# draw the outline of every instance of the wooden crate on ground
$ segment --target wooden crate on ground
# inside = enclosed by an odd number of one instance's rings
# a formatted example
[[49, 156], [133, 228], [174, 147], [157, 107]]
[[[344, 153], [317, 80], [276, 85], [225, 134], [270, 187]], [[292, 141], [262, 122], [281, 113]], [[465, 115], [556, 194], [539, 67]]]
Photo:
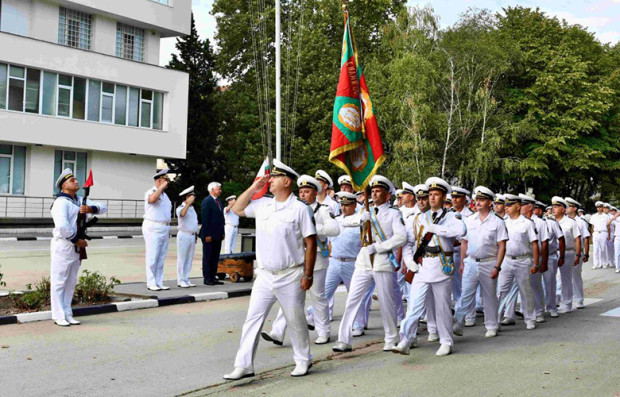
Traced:
[[253, 280], [253, 262], [255, 258], [255, 252], [242, 252], [244, 253], [232, 254], [228, 254], [220, 255], [217, 272], [218, 278], [222, 280], [228, 274], [231, 282], [234, 283], [238, 282], [242, 277], [245, 282]]

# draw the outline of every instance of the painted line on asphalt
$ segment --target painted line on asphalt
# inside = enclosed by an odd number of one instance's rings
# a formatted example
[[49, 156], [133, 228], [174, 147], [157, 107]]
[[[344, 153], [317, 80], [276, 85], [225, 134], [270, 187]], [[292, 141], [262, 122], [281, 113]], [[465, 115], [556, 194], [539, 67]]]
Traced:
[[18, 241], [16, 237], [2, 237], [1, 239], [0, 237], [0, 241]]
[[601, 316], [616, 317], [620, 317], [620, 307], [617, 307], [617, 308], [610, 310], [601, 314]]

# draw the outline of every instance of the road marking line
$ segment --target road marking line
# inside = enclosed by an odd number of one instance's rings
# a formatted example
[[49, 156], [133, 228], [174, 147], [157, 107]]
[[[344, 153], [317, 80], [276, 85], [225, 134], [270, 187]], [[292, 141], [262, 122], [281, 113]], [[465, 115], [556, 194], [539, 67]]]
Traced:
[[604, 299], [590, 298], [584, 298], [584, 306], [586, 306], [597, 303], [603, 300]]
[[620, 307], [616, 307], [618, 308], [613, 309], [601, 314], [601, 316], [618, 317], [620, 317]]

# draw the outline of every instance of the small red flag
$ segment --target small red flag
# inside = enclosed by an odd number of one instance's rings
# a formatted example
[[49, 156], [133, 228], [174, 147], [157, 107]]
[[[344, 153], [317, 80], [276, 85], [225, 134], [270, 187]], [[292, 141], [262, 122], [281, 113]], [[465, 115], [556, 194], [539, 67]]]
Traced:
[[[255, 178], [255, 181], [266, 175], [270, 174], [269, 165], [269, 161], [267, 157], [262, 164]], [[257, 200], [263, 197], [268, 191], [269, 187], [269, 183], [267, 183], [260, 192], [254, 193], [254, 195], [250, 198], [253, 200]]]
[[92, 170], [89, 170], [89, 175], [83, 186], [83, 188], [91, 187], [94, 183], [93, 181]]

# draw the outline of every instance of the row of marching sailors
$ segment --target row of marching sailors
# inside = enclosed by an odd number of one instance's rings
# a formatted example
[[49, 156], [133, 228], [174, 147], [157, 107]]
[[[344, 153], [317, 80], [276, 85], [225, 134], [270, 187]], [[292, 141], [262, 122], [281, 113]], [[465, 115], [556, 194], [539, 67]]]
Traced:
[[[485, 187], [478, 187], [474, 192], [478, 209], [477, 215], [464, 219], [458, 212], [444, 208], [444, 201], [453, 188], [441, 178], [429, 178], [425, 184], [410, 189], [417, 193], [417, 211], [412, 211], [404, 220], [401, 212], [390, 205], [390, 196], [396, 190], [387, 178], [377, 175], [370, 181], [373, 206], [370, 211], [359, 210], [353, 192], [339, 191], [342, 213], [337, 216], [332, 209], [316, 200], [317, 195], [332, 183], [328, 175], [320, 170], [313, 178], [306, 175], [301, 177], [281, 162], [274, 162], [273, 175], [258, 180], [239, 198], [233, 210], [240, 215], [256, 218], [257, 242], [257, 275], [233, 370], [223, 378], [231, 380], [254, 376], [254, 358], [264, 323], [273, 304], [278, 301], [280, 310], [270, 332], [262, 332], [263, 338], [281, 346], [285, 327], [289, 328], [296, 366], [291, 376], [305, 376], [312, 365], [308, 329], [317, 328], [316, 344], [328, 343], [331, 339], [329, 302], [341, 280], [349, 290], [334, 352], [352, 351], [353, 333], [362, 334], [372, 287], [377, 291], [385, 337], [384, 351], [407, 354], [416, 341], [418, 322], [426, 311], [429, 331], [441, 343], [437, 355], [451, 354], [453, 342], [453, 316], [451, 310], [453, 275], [462, 270], [464, 275], [461, 306], [456, 313], [455, 331], [458, 335], [463, 319], [473, 304], [477, 285], [481, 286], [488, 336], [497, 336], [499, 312], [508, 300], [513, 282], [517, 284], [529, 329], [536, 319], [531, 316], [532, 290], [528, 276], [543, 271], [538, 246], [538, 231], [532, 220], [520, 215], [522, 199], [517, 196], [505, 195], [509, 215], [506, 220], [492, 211], [495, 194]], [[397, 314], [403, 302], [397, 280], [399, 260], [406, 266], [408, 281], [414, 275], [408, 298], [407, 313]], [[252, 194], [262, 189], [268, 178], [273, 197], [250, 201]], [[360, 244], [360, 225], [371, 224], [372, 243]], [[568, 263], [575, 260], [575, 247], [563, 245], [559, 255]], [[458, 240], [465, 266], [455, 269], [455, 254]], [[303, 204], [292, 193], [292, 181], [297, 181]], [[305, 291], [309, 291], [314, 305], [310, 308], [305, 308]], [[566, 203], [563, 199], [553, 198], [559, 214]], [[498, 277], [500, 281], [499, 299], [496, 292]], [[547, 291], [556, 290], [549, 284]]]

